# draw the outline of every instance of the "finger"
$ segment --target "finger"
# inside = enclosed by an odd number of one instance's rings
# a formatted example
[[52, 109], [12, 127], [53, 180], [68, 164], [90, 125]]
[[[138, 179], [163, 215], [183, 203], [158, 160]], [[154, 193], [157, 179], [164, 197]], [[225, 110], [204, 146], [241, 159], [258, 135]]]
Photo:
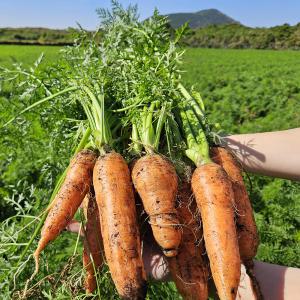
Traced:
[[154, 240], [150, 243], [149, 242], [149, 241], [144, 240], [143, 243], [143, 251], [142, 256], [144, 264], [145, 271], [147, 275], [147, 278], [151, 279], [155, 281], [169, 281], [170, 279], [170, 275], [167, 260], [158, 246]]
[[83, 236], [83, 230], [81, 228], [81, 223], [77, 222], [79, 221], [73, 220], [72, 221], [71, 220], [67, 226], [66, 226], [65, 230], [71, 232], [76, 233], [78, 234], [80, 230], [80, 236]]
[[243, 265], [241, 265], [241, 274], [240, 281], [236, 298], [236, 300], [255, 300], [256, 298], [254, 291], [253, 291], [250, 277], [247, 275], [245, 266]]

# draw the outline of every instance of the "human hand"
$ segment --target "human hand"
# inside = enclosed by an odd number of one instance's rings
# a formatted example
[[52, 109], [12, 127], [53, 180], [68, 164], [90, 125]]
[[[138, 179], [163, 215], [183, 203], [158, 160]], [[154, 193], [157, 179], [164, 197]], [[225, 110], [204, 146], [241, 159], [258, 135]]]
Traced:
[[[142, 247], [143, 251], [142, 256], [145, 270], [148, 279], [155, 281], [171, 281], [171, 275], [169, 271], [167, 258], [163, 254], [161, 250], [154, 240], [150, 232], [144, 232], [142, 235]], [[241, 278], [239, 288], [237, 294], [237, 299], [248, 300], [256, 299], [251, 286], [251, 282], [249, 277], [246, 273], [246, 268], [242, 264], [241, 274]], [[67, 231], [79, 234], [83, 237], [83, 230], [80, 230], [81, 226], [79, 222], [73, 219], [66, 228]], [[209, 282], [210, 290], [210, 295], [216, 295], [215, 287], [211, 279]]]
[[228, 136], [222, 138], [222, 145], [233, 153], [241, 163], [245, 170], [251, 172], [264, 175], [300, 181], [300, 128], [296, 128], [288, 130], [271, 132], [240, 134]]
[[[163, 254], [161, 250], [155, 242], [151, 242], [148, 237], [144, 237], [146, 238], [142, 241], [143, 248], [143, 252], [142, 254], [145, 270], [148, 278], [150, 278], [155, 281], [166, 281], [170, 280], [170, 276], [166, 257]], [[80, 234], [83, 238], [84, 233], [79, 222], [73, 219], [67, 226], [65, 230], [70, 232]]]

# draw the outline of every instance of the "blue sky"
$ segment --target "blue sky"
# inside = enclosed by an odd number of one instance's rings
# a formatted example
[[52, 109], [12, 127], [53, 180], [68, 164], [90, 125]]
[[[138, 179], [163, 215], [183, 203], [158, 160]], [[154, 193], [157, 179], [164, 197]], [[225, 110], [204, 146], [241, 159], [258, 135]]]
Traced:
[[[216, 8], [233, 18], [246, 25], [254, 27], [259, 26], [274, 26], [279, 24], [288, 23], [293, 25], [300, 22], [300, 0], [252, 0], [248, 1], [238, 0], [147, 0], [120, 0], [125, 7], [130, 3], [138, 3], [141, 18], [145, 18], [151, 15], [156, 6], [161, 13], [182, 12], [193, 12], [204, 9], [211, 8]], [[93, 29], [97, 26], [98, 22], [95, 9], [99, 7], [110, 7], [110, 0], [0, 0], [0, 27], [23, 27], [27, 26], [38, 27], [62, 28], [75, 27], [78, 21], [84, 28]]]

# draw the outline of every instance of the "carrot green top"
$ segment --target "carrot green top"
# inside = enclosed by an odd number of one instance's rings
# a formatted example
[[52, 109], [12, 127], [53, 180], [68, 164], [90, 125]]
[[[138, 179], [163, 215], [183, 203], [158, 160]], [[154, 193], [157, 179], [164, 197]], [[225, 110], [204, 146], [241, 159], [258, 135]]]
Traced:
[[178, 87], [183, 97], [185, 98], [178, 103], [182, 125], [182, 129], [184, 133], [186, 140], [187, 144], [187, 148], [185, 152], [186, 156], [193, 161], [196, 166], [199, 166], [211, 162], [209, 155], [209, 145], [206, 136], [205, 129], [206, 121], [205, 123], [204, 105], [202, 100], [199, 94], [195, 94], [193, 98], [180, 83]]

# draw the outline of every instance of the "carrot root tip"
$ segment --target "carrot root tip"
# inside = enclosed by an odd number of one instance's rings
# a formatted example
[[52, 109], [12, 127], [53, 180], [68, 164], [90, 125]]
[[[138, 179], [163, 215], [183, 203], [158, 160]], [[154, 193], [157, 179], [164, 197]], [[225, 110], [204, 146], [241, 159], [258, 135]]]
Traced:
[[163, 252], [166, 257], [175, 257], [177, 255], [178, 251], [177, 249], [163, 249]]
[[35, 251], [35, 253], [33, 255], [35, 262], [35, 270], [30, 279], [31, 280], [32, 280], [34, 276], [38, 273], [39, 269], [39, 256], [40, 252], [39, 251]]

